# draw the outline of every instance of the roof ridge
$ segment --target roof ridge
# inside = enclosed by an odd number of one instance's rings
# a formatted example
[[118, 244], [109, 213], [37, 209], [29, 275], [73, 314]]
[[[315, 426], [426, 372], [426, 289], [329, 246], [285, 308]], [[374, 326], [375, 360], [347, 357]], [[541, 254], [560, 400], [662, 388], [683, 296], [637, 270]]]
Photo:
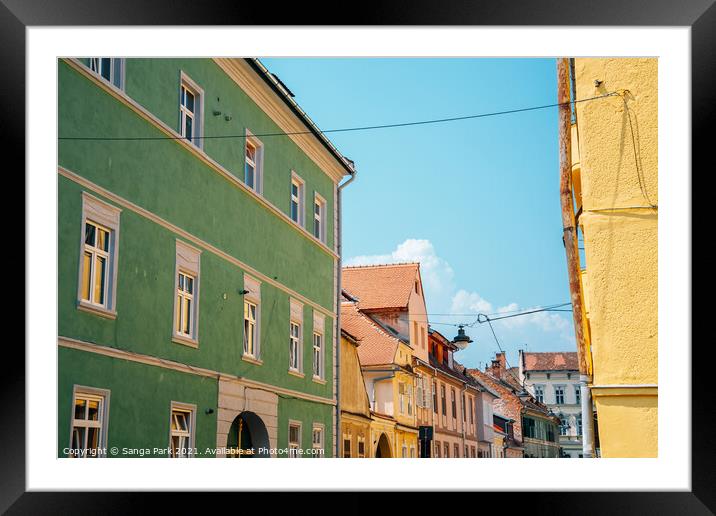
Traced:
[[378, 268], [403, 267], [415, 265], [419, 266], [421, 262], [398, 262], [394, 263], [375, 264], [357, 265], [345, 265], [341, 268], [346, 269], [357, 269]]

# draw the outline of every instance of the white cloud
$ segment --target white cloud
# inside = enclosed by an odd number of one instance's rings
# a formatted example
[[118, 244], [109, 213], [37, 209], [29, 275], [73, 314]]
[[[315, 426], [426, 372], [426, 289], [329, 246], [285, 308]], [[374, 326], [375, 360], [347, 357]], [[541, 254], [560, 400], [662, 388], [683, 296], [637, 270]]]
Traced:
[[422, 280], [425, 291], [426, 301], [430, 307], [444, 307], [449, 300], [454, 290], [454, 271], [450, 265], [436, 254], [433, 244], [427, 239], [407, 239], [389, 254], [356, 256], [345, 261], [345, 265], [365, 265], [410, 262], [419, 262]]
[[[428, 313], [435, 314], [502, 314], [506, 315], [531, 308], [536, 309], [541, 307], [522, 307], [516, 302], [511, 302], [503, 306], [496, 306], [477, 292], [457, 288], [455, 284], [455, 273], [449, 263], [437, 254], [432, 243], [426, 239], [407, 239], [392, 251], [385, 254], [356, 256], [345, 261], [345, 265], [366, 265], [411, 262], [420, 262]], [[532, 314], [499, 320], [495, 325], [495, 329], [507, 343], [542, 341], [558, 347], [557, 340], [562, 340], [562, 347], [574, 342], [571, 322], [561, 314], [550, 312], [540, 312]], [[430, 316], [431, 323], [464, 323], [475, 319], [459, 315], [450, 317], [442, 316]], [[478, 335], [490, 342], [493, 337], [486, 330], [482, 324], [466, 328], [468, 332], [474, 338]], [[437, 326], [440, 331], [449, 327]], [[492, 346], [486, 346], [486, 350], [492, 350]], [[540, 349], [546, 351], [553, 348]]]

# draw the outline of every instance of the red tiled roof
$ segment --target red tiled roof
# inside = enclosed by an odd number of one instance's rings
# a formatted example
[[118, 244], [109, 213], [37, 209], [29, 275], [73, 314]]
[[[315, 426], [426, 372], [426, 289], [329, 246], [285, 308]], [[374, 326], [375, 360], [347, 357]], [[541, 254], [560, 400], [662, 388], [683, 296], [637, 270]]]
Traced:
[[523, 352], [524, 371], [560, 371], [564, 370], [579, 371], [577, 352]]
[[377, 324], [359, 311], [356, 303], [344, 302], [341, 305], [341, 326], [359, 341], [359, 345], [357, 349], [359, 361], [362, 366], [371, 365], [383, 365], [393, 363], [398, 346], [400, 341], [386, 332]]
[[357, 298], [361, 310], [368, 310], [398, 308], [404, 308], [408, 306], [410, 295], [415, 287], [415, 282], [418, 276], [419, 263], [406, 263], [404, 264], [394, 264], [348, 267], [342, 268], [342, 287], [352, 296]]

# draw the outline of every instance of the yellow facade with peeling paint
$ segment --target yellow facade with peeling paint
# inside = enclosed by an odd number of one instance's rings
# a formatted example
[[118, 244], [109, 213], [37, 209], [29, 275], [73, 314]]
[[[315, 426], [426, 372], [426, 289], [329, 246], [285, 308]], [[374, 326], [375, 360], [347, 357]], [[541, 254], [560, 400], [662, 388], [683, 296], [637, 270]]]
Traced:
[[658, 183], [658, 114], [658, 59], [608, 58], [575, 59], [575, 99], [583, 99], [617, 91], [620, 95], [576, 104], [576, 129], [573, 133], [573, 179], [579, 227], [584, 241], [582, 285], [592, 366], [592, 392], [597, 412], [601, 457], [656, 457], [658, 453]]

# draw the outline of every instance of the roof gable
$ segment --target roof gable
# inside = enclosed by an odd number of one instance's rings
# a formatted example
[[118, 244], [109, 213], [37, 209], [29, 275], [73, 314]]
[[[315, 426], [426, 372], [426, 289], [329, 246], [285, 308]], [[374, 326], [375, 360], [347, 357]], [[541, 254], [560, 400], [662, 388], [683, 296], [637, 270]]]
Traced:
[[406, 263], [404, 264], [395, 264], [343, 267], [342, 272], [342, 287], [352, 296], [358, 299], [358, 305], [361, 310], [404, 309], [408, 307], [411, 295], [415, 288], [415, 282], [419, 280], [419, 263]]

